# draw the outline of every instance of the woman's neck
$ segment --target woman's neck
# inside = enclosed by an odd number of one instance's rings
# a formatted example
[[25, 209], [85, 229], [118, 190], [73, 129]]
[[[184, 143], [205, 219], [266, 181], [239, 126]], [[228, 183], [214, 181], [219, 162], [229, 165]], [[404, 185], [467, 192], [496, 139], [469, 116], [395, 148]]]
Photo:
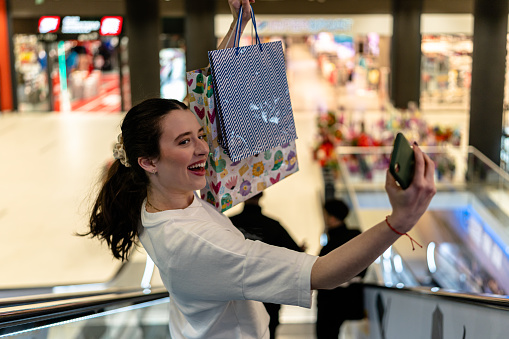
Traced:
[[158, 212], [166, 210], [184, 209], [191, 205], [194, 199], [194, 194], [193, 192], [182, 194], [172, 194], [170, 193], [164, 194], [157, 190], [153, 190], [149, 188], [147, 191], [147, 211], [152, 212]]

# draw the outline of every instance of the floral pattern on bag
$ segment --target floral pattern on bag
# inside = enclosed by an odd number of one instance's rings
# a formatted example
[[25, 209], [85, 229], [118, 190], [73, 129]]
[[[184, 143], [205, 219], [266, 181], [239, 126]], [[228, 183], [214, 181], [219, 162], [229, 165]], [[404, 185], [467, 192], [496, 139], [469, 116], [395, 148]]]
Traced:
[[270, 149], [262, 153], [233, 163], [218, 142], [218, 129], [211, 77], [208, 68], [187, 72], [189, 108], [197, 117], [204, 128], [211, 153], [207, 159], [206, 170], [207, 185], [200, 192], [201, 198], [216, 207], [217, 210], [223, 212], [255, 195], [299, 170], [298, 165], [295, 141]]

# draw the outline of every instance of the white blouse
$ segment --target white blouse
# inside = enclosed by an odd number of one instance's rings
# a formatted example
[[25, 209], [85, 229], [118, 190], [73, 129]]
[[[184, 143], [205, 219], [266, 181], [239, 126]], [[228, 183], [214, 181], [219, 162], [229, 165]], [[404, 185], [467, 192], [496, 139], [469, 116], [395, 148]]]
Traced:
[[170, 332], [173, 339], [224, 338], [254, 339], [269, 338], [268, 324], [269, 319], [262, 302], [266, 302], [311, 307], [311, 269], [317, 257], [256, 241], [246, 240], [240, 231], [232, 224], [228, 218], [200, 199], [195, 195], [193, 202], [189, 207], [179, 210], [171, 210], [155, 213], [148, 213], [143, 202], [141, 215], [142, 227], [140, 241], [158, 268], [163, 282], [170, 294]]

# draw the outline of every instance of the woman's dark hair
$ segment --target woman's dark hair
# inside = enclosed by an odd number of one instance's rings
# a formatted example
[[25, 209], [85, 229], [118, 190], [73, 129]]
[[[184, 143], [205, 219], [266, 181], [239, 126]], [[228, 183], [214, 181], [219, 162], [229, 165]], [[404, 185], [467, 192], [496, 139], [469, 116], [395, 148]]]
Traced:
[[90, 231], [84, 234], [106, 241], [112, 252], [114, 257], [123, 261], [127, 259], [131, 249], [136, 243], [141, 217], [141, 205], [146, 196], [149, 181], [144, 169], [138, 164], [138, 157], [159, 158], [160, 153], [159, 142], [162, 133], [161, 122], [162, 118], [172, 110], [184, 110], [189, 109], [186, 105], [176, 100], [155, 98], [146, 100], [131, 108], [127, 113], [121, 125], [123, 143], [129, 167], [124, 166], [119, 160], [115, 160], [108, 171], [94, 205], [90, 217]]

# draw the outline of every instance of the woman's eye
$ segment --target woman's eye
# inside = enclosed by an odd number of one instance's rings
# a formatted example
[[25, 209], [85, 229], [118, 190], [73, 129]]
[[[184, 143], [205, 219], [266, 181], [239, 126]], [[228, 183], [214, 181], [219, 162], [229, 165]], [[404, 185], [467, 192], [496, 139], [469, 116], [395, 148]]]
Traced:
[[183, 145], [187, 144], [190, 140], [189, 139], [185, 139], [181, 141], [180, 140], [179, 145]]
[[204, 134], [202, 135], [201, 136], [200, 134], [199, 139], [205, 140], [206, 139], [206, 135]]

